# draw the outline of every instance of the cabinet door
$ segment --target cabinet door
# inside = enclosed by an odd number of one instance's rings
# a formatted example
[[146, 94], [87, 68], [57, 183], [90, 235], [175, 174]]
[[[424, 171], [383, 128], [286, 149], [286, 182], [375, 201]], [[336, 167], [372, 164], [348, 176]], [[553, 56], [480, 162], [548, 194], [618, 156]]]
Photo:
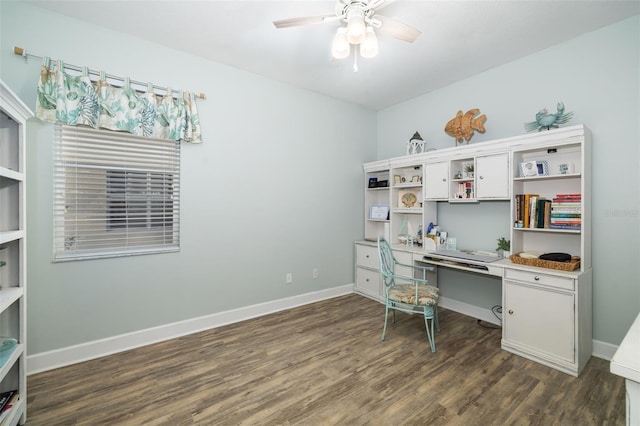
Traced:
[[511, 281], [505, 280], [503, 288], [504, 294], [503, 335], [505, 339], [517, 344], [529, 347], [538, 352], [549, 354], [569, 362], [574, 362], [574, 297], [573, 293], [558, 292]]
[[491, 198], [496, 199], [498, 198], [509, 199], [509, 154], [505, 153], [485, 156], [476, 157], [476, 198]]
[[425, 199], [448, 199], [449, 195], [449, 184], [448, 180], [449, 167], [448, 162], [441, 162], [437, 163], [425, 164], [424, 169], [424, 183], [423, 181]]

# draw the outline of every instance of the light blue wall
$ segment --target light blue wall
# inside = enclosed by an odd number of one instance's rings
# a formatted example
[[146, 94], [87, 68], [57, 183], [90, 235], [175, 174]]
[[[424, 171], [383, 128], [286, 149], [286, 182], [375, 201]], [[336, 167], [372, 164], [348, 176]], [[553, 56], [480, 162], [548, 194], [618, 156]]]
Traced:
[[[640, 17], [636, 16], [438, 90], [383, 110], [378, 113], [378, 159], [403, 155], [408, 138], [418, 129], [429, 147], [441, 148], [455, 146], [454, 139], [444, 133], [444, 125], [459, 111], [477, 107], [487, 116], [486, 133], [473, 135], [472, 143], [523, 134], [523, 122], [532, 121], [536, 112], [544, 107], [554, 110], [557, 101], [564, 101], [567, 110], [576, 112], [570, 124], [583, 123], [593, 131], [592, 215], [593, 219], [593, 339], [618, 345], [640, 309], [640, 150]], [[476, 220], [475, 215], [457, 211], [446, 205], [439, 208], [439, 221], [445, 221], [462, 234], [473, 233], [469, 244], [481, 244], [487, 236], [476, 237], [476, 232], [463, 228], [466, 221], [471, 228]], [[461, 292], [457, 281], [453, 290], [443, 286], [442, 294], [455, 293], [455, 297], [471, 304], [476, 299], [486, 301], [486, 295], [475, 292], [472, 278], [464, 277], [470, 281], [466, 292]], [[491, 228], [509, 230], [500, 214], [495, 214], [495, 221], [488, 223]]]
[[[33, 107], [40, 63], [37, 59], [26, 62], [11, 52], [14, 45], [75, 64], [103, 68], [109, 73], [205, 93], [209, 98], [198, 103], [205, 140], [202, 145], [182, 145], [181, 249], [178, 253], [52, 264], [52, 126], [35, 121], [28, 128], [28, 348], [31, 355], [86, 342], [267, 301], [353, 283], [353, 241], [362, 237], [362, 208], [362, 163], [376, 158], [375, 113], [353, 105], [94, 26], [18, 2], [1, 1], [0, 77], [29, 105]], [[294, 283], [285, 285], [285, 273], [293, 272]], [[319, 268], [319, 279], [312, 280], [312, 268]]]
[[[538, 109], [562, 101], [576, 114], [572, 122], [586, 124], [594, 133], [593, 199], [594, 239], [594, 339], [617, 344], [640, 309], [640, 215], [638, 162], [640, 78], [638, 16], [377, 113], [137, 39], [16, 2], [0, 1], [0, 77], [29, 105], [34, 105], [39, 66], [36, 59], [26, 63], [10, 51], [13, 44], [75, 64], [106, 68], [106, 72], [207, 93], [208, 99], [198, 103], [206, 139], [202, 146], [183, 145], [181, 253], [56, 264], [51, 263], [52, 231], [52, 126], [33, 121], [28, 136], [28, 304], [29, 354], [33, 354], [257, 303], [353, 282], [353, 241], [362, 237], [362, 193], [362, 162], [403, 155], [407, 139], [418, 129], [431, 147], [452, 147], [453, 139], [445, 135], [442, 128], [458, 109], [480, 108], [488, 117], [486, 134], [475, 134], [473, 143], [521, 134], [523, 122], [531, 120]], [[468, 277], [453, 273], [444, 278], [455, 282], [446, 290], [456, 299], [489, 307], [498, 296], [493, 282], [478, 282], [481, 295], [458, 284]], [[462, 226], [469, 219], [442, 206], [440, 214], [454, 227]], [[500, 204], [480, 208], [473, 214], [492, 217], [507, 215]], [[492, 225], [498, 232], [509, 231], [501, 219]], [[285, 272], [294, 273], [294, 285], [284, 285]], [[311, 280], [311, 269], [320, 268], [320, 280]]]

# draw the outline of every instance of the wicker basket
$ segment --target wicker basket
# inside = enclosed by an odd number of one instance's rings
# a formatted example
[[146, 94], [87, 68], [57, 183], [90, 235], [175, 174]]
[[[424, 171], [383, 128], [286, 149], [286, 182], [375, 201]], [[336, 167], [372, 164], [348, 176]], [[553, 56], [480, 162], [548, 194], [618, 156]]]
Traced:
[[520, 257], [518, 253], [510, 256], [510, 260], [514, 263], [531, 266], [547, 268], [566, 271], [572, 271], [576, 270], [580, 268], [580, 257], [576, 256], [572, 256], [571, 260], [567, 262], [561, 262], [545, 260], [534, 258], [524, 258]]

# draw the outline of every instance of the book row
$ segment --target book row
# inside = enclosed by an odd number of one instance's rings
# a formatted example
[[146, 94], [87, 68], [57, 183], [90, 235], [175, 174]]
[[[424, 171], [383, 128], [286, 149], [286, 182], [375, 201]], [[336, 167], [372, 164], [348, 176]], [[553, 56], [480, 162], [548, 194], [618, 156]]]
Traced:
[[535, 194], [517, 194], [515, 197], [515, 221], [514, 226], [518, 228], [532, 228], [555, 229], [580, 230], [582, 221], [581, 202], [581, 198], [580, 194], [558, 194], [550, 200]]

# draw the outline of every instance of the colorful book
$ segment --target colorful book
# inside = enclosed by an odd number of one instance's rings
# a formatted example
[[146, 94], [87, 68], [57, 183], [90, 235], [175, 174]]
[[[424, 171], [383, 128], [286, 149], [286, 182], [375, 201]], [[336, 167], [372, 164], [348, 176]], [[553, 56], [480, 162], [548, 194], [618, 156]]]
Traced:
[[550, 224], [549, 227], [549, 229], [555, 229], [574, 230], [581, 230], [581, 225], [575, 225], [557, 224]]
[[530, 201], [532, 197], [537, 197], [540, 195], [538, 194], [524, 194], [524, 202], [523, 204], [524, 208], [523, 227], [526, 228], [530, 228]]
[[19, 402], [19, 395], [17, 391], [14, 391], [13, 395], [11, 397], [7, 403], [4, 407], [0, 412], [0, 426], [5, 426], [3, 425], [7, 424], [7, 420], [9, 417], [9, 412], [10, 414], [12, 408]]
[[11, 390], [13, 391], [8, 391], [0, 393], [0, 412], [3, 412], [2, 411], [8, 403], [13, 395], [17, 393], [17, 390]]
[[550, 203], [550, 201], [542, 198], [538, 198], [536, 205], [536, 213], [535, 228], [545, 228], [545, 206]]

